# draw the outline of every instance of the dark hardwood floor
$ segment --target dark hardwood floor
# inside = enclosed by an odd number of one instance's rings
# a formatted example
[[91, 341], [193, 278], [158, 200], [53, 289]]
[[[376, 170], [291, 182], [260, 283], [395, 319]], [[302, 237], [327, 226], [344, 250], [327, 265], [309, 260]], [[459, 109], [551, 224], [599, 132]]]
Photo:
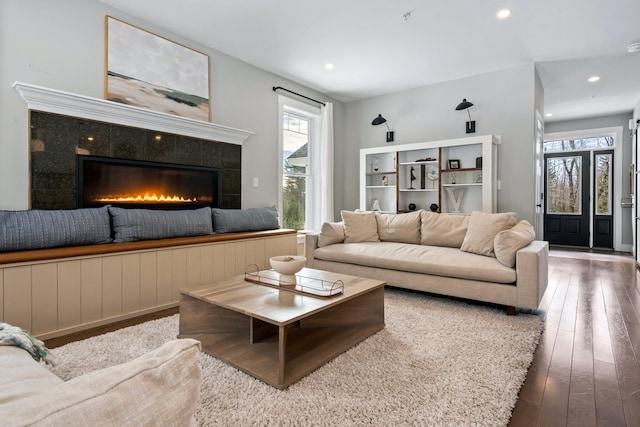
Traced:
[[[630, 256], [578, 252], [553, 249], [549, 261], [549, 284], [540, 307], [546, 311], [545, 328], [511, 419], [509, 426], [640, 426], [640, 274]], [[50, 348], [156, 318], [176, 313], [177, 308], [50, 340], [45, 343]]]
[[640, 275], [632, 257], [558, 250], [553, 249], [549, 261], [549, 284], [541, 305], [546, 312], [545, 328], [511, 419], [509, 426], [640, 426]]

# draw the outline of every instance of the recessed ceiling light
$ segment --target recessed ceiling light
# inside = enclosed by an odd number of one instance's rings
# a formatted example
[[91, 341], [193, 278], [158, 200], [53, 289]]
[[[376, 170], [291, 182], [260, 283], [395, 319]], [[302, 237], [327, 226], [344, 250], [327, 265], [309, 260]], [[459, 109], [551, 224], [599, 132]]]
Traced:
[[589, 80], [587, 81], [592, 82], [596, 82], [600, 80], [600, 77], [598, 76], [593, 76], [587, 79]]
[[553, 113], [546, 113], [545, 116], [548, 117], [552, 117], [553, 115]]
[[335, 68], [335, 65], [332, 63], [328, 63], [324, 65], [327, 70], [331, 70]]
[[512, 11], [509, 9], [505, 9], [507, 8], [503, 9], [502, 9], [497, 12], [497, 17], [500, 19], [504, 19], [510, 16], [510, 15]]

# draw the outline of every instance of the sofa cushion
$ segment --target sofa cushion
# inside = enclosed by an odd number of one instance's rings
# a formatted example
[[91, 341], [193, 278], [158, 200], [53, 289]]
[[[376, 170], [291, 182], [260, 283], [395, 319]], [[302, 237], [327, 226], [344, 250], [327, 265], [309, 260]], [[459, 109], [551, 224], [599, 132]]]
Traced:
[[516, 216], [512, 213], [489, 213], [474, 211], [470, 216], [465, 237], [460, 248], [463, 251], [481, 255], [495, 257], [494, 246], [494, 238], [499, 232], [513, 227], [516, 223]]
[[[46, 369], [44, 364], [39, 363], [34, 360], [28, 351], [16, 346], [0, 346], [0, 372], [2, 372], [2, 384], [0, 387], [0, 409], [4, 405], [10, 402], [39, 394], [47, 390], [53, 389], [64, 381]], [[4, 425], [1, 421], [0, 425]]]
[[466, 234], [469, 217], [468, 215], [442, 214], [424, 211], [421, 212], [421, 235], [420, 244], [425, 245], [460, 248]]
[[494, 258], [463, 252], [459, 249], [452, 248], [416, 245], [392, 242], [364, 242], [352, 244], [338, 244], [316, 249], [314, 253], [314, 258], [326, 261], [331, 261], [386, 269], [403, 271], [472, 280], [485, 281], [497, 283], [511, 284], [516, 281], [516, 270], [503, 265]]
[[213, 226], [215, 234], [235, 232], [254, 231], [277, 229], [280, 228], [277, 209], [274, 205], [270, 207], [241, 209], [223, 209], [213, 208], [211, 211], [213, 218]]
[[[0, 425], [84, 425], [88, 426], [101, 425], [135, 426], [150, 425], [171, 425], [180, 426], [193, 425], [193, 416], [198, 398], [201, 379], [201, 366], [199, 361], [200, 345], [198, 341], [190, 339], [168, 341], [157, 349], [130, 362], [89, 373], [62, 383], [43, 383], [37, 388], [40, 393], [0, 405]], [[32, 360], [32, 365], [38, 364]]]
[[420, 242], [420, 210], [414, 212], [399, 214], [386, 214], [376, 213], [377, 230], [380, 241], [387, 241], [404, 243], [417, 244]]
[[374, 212], [353, 212], [342, 210], [341, 215], [343, 220], [345, 232], [345, 238], [344, 243], [373, 242], [379, 242], [379, 237], [377, 231], [377, 222]]
[[35, 210], [13, 211], [0, 211], [0, 252], [39, 249], [54, 247], [87, 245], [107, 243], [111, 243], [111, 225], [107, 206], [100, 208], [93, 208], [70, 210]]
[[320, 232], [318, 236], [318, 247], [322, 247], [343, 242], [345, 238], [344, 223], [342, 222], [325, 222], [322, 226]]
[[114, 243], [168, 238], [175, 237], [204, 235], [213, 233], [210, 209], [208, 207], [192, 210], [179, 210], [171, 211], [143, 209], [128, 209], [113, 207], [108, 207], [112, 218], [114, 234]]
[[497, 260], [504, 265], [508, 267], [514, 267], [516, 263], [516, 255], [517, 251], [529, 245], [535, 238], [535, 231], [532, 225], [527, 220], [523, 220], [511, 228], [497, 233], [494, 239], [494, 249]]

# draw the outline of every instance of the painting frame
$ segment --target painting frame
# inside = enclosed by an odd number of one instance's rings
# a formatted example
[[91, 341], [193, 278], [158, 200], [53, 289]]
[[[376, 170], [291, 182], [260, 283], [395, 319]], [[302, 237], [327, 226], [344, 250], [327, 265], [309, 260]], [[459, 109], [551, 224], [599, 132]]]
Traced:
[[449, 159], [448, 161], [449, 169], [453, 170], [458, 169], [460, 169], [460, 160], [458, 159]]
[[211, 121], [210, 112], [210, 59], [208, 55], [108, 15], [105, 15], [105, 99], [137, 107], [207, 122]]

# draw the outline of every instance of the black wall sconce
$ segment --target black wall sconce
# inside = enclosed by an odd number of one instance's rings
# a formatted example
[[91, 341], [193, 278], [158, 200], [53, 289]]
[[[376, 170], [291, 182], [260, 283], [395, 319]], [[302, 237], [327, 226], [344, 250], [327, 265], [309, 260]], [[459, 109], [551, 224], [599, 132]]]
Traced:
[[394, 140], [394, 132], [392, 131], [387, 123], [387, 120], [379, 114], [372, 122], [372, 125], [376, 126], [381, 124], [385, 124], [388, 130], [386, 134], [386, 142], [393, 142]]
[[466, 110], [468, 114], [469, 118], [469, 120], [466, 124], [466, 133], [475, 133], [475, 121], [472, 121], [470, 116], [469, 109], [469, 108], [473, 106], [474, 104], [466, 100], [466, 97], [463, 101], [456, 106], [455, 110]]

